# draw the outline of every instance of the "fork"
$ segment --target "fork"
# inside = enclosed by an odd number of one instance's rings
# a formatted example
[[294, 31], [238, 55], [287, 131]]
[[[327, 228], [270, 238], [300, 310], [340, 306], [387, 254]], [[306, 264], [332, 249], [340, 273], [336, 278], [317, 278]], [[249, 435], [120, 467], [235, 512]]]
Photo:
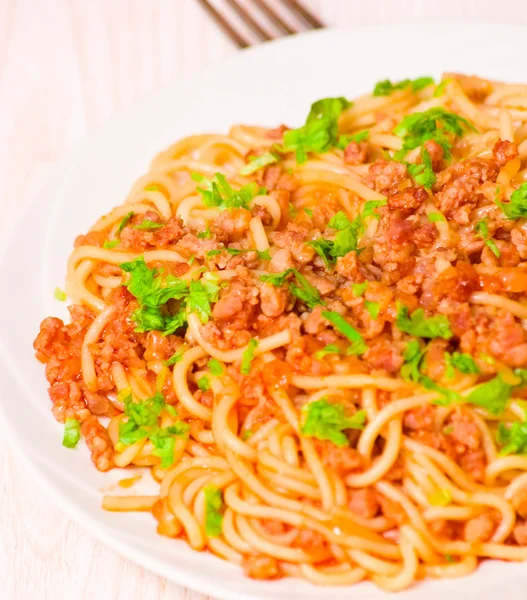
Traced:
[[[312, 29], [324, 28], [324, 24], [297, 0], [277, 0], [282, 7], [283, 16], [274, 8], [270, 4], [269, 0], [223, 0], [215, 3], [211, 0], [198, 0], [198, 1], [232, 41], [240, 48], [245, 48], [261, 41], [266, 41]], [[251, 31], [256, 41], [252, 41], [246, 34], [245, 29], [241, 31], [240, 21]], [[284, 19], [285, 13], [289, 17]]]

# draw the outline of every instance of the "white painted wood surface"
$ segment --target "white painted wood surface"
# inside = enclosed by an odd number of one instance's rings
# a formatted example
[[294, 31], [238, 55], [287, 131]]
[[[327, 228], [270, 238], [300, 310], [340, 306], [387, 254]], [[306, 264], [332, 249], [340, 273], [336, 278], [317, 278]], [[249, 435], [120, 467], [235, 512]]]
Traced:
[[[61, 158], [87, 131], [157, 88], [209, 65], [237, 51], [205, 14], [195, 0], [0, 0], [0, 243], [23, 208], [32, 185], [46, 167]], [[68, 519], [34, 484], [13, 451], [0, 438], [0, 598], [10, 600], [205, 600], [204, 596], [179, 587], [118, 556]], [[330, 0], [304, 0], [327, 23], [335, 26], [423, 19], [458, 18], [527, 23], [527, 1], [521, 0]], [[341, 58], [348, 66], [342, 81], [352, 75], [354, 56]], [[372, 40], [372, 47], [380, 45], [383, 40]]]

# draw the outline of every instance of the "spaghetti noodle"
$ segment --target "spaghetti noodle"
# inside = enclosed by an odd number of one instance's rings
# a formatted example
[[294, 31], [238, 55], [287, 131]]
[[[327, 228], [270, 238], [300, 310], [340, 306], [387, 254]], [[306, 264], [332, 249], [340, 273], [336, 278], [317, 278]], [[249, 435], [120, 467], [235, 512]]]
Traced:
[[523, 400], [527, 378], [527, 137], [526, 88], [450, 73], [437, 85], [431, 78], [377, 83], [373, 92], [350, 102], [341, 97], [316, 101], [304, 125], [297, 129], [235, 126], [228, 135], [195, 135], [179, 141], [155, 158], [148, 173], [137, 181], [126, 200], [76, 240], [68, 265], [66, 292], [71, 301], [71, 324], [52, 317], [43, 320], [34, 347], [46, 370], [54, 416], [65, 425], [64, 444], [73, 448], [82, 435], [98, 469], [148, 467], [160, 486], [157, 496], [104, 496], [103, 508], [115, 511], [150, 511], [158, 522], [158, 532], [242, 566], [249, 576], [258, 578], [301, 577], [320, 585], [347, 585], [368, 579], [387, 590], [398, 591], [425, 577], [458, 577], [474, 571], [481, 559], [527, 560], [527, 411]]

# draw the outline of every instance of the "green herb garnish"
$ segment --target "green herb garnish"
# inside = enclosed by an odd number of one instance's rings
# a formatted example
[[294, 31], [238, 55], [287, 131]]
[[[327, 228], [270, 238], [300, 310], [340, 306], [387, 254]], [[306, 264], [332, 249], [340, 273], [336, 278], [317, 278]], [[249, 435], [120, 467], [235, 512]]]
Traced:
[[69, 448], [75, 448], [80, 439], [80, 423], [76, 418], [65, 419], [65, 424], [63, 436], [62, 445]]
[[343, 316], [336, 312], [332, 311], [323, 311], [322, 316], [331, 322], [334, 327], [351, 342], [351, 346], [348, 351], [348, 354], [362, 355], [368, 348], [362, 336]]
[[343, 432], [348, 429], [363, 429], [366, 421], [366, 411], [360, 410], [348, 417], [344, 405], [328, 402], [326, 398], [322, 398], [318, 400], [307, 404], [302, 407], [302, 418], [301, 433], [306, 436], [310, 437], [314, 437], [320, 440], [328, 440], [340, 448], [349, 445], [349, 441], [347, 437]]

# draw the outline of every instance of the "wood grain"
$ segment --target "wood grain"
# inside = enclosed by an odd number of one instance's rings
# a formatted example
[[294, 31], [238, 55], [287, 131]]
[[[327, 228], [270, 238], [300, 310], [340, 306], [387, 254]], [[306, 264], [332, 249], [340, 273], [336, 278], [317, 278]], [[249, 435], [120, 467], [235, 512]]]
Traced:
[[[58, 160], [87, 132], [116, 112], [139, 100], [153, 90], [222, 59], [236, 50], [215, 26], [194, 0], [0, 0], [0, 243], [23, 208], [32, 184], [46, 166]], [[109, 550], [72, 522], [39, 490], [4, 441], [0, 439], [0, 597], [10, 600], [166, 600], [204, 600], [204, 596], [184, 589], [150, 573]], [[527, 9], [523, 0], [402, 0], [305, 0], [307, 4], [329, 24], [337, 26], [413, 19], [470, 17], [498, 21], [527, 22]]]

